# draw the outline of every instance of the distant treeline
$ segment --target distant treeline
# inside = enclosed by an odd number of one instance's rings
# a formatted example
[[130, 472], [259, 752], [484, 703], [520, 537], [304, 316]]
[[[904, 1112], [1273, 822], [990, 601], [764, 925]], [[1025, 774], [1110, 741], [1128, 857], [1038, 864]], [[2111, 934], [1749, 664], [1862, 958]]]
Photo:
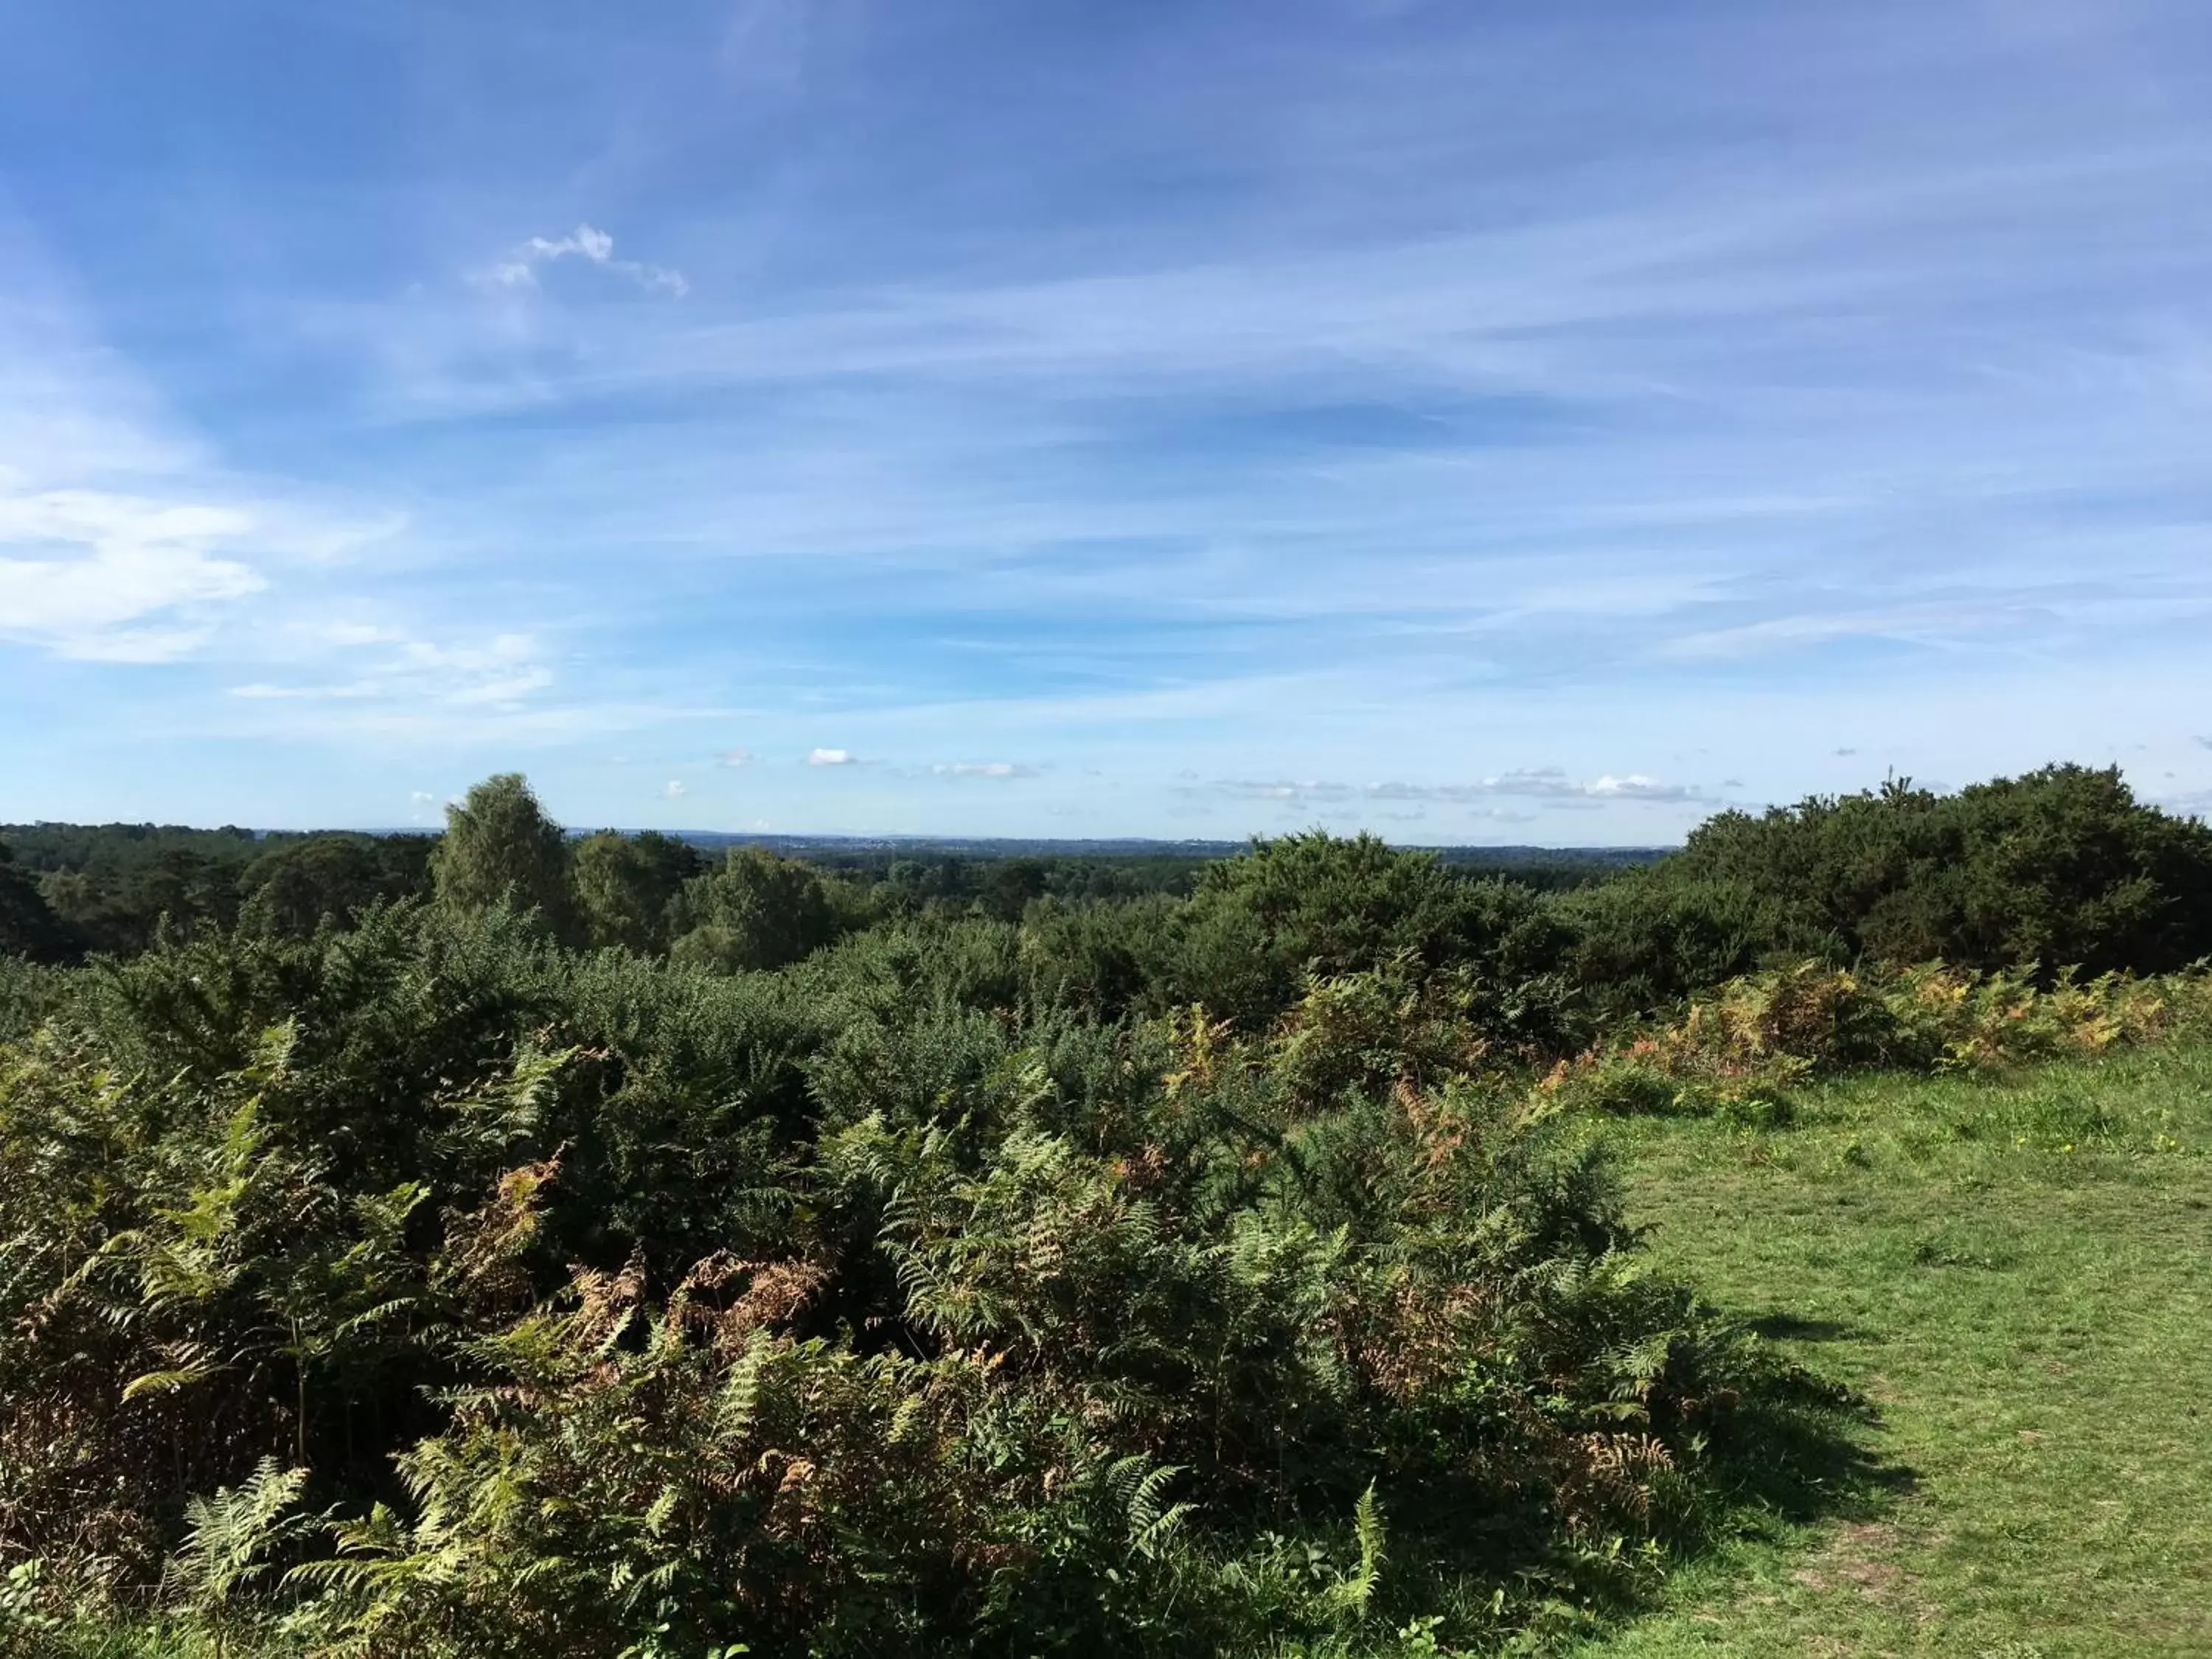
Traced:
[[343, 919], [372, 902], [428, 892], [428, 859], [436, 838], [427, 835], [308, 834], [122, 823], [92, 826], [43, 823], [0, 827], [0, 950], [54, 960], [92, 953], [130, 954], [149, 947], [165, 921], [179, 930], [248, 927], [309, 932], [324, 915]]
[[[0, 824], [0, 951], [47, 960], [134, 953], [149, 946], [166, 918], [172, 929], [251, 927], [303, 933], [327, 917], [342, 921], [376, 901], [429, 896], [434, 834], [268, 831], [149, 824]], [[1017, 921], [1030, 901], [1045, 897], [1084, 903], [1163, 894], [1188, 896], [1205, 867], [1242, 850], [1239, 843], [980, 840], [948, 842], [699, 834], [632, 836], [608, 830], [579, 842], [580, 870], [603, 858], [609, 836], [637, 842], [654, 871], [689, 879], [734, 852], [764, 851], [805, 864], [848, 886], [872, 890], [875, 908], [893, 914], [951, 908]], [[1538, 890], [1565, 890], [1656, 860], [1664, 849], [1507, 848], [1437, 848], [1440, 863], [1504, 876]], [[635, 945], [662, 930], [617, 925], [599, 942]]]
[[2212, 830], [2136, 801], [2118, 770], [2061, 765], [1943, 794], [1895, 780], [1874, 791], [1708, 819], [1680, 849], [1395, 849], [1370, 836], [1291, 835], [1224, 857], [1192, 843], [949, 843], [720, 837], [720, 857], [684, 838], [653, 832], [571, 835], [551, 822], [518, 774], [488, 780], [452, 810], [444, 836], [41, 824], [0, 828], [0, 952], [52, 962], [137, 953], [158, 939], [232, 933], [299, 938], [406, 899], [528, 910], [550, 939], [570, 948], [619, 949], [720, 974], [781, 967], [853, 934], [911, 921], [987, 921], [1024, 928], [1024, 957], [1066, 999], [1108, 1017], [1198, 1003], [1243, 1021], [1263, 1021], [1287, 1005], [1309, 971], [1352, 971], [1395, 951], [1476, 975], [1530, 1041], [1566, 1040], [1576, 1025], [1648, 1009], [1780, 959], [1942, 961], [1978, 969], [2163, 971], [2212, 954]]

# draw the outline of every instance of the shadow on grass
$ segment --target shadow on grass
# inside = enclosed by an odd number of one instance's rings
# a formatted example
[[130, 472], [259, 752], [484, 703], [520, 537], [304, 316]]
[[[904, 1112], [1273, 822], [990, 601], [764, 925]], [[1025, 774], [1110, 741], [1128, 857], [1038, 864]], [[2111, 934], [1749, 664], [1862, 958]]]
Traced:
[[1716, 1437], [1715, 1449], [1723, 1504], [1741, 1519], [1747, 1511], [1797, 1526], [1827, 1520], [1867, 1521], [1875, 1518], [1917, 1488], [1917, 1474], [1912, 1468], [1882, 1458], [1869, 1442], [1881, 1425], [1879, 1411], [1863, 1395], [1792, 1365], [1774, 1377], [1767, 1388], [1746, 1398], [1725, 1435]]
[[1808, 1318], [1784, 1312], [1773, 1312], [1743, 1321], [1744, 1328], [1767, 1340], [1826, 1342], [1869, 1339], [1873, 1334], [1863, 1327], [1832, 1320]]

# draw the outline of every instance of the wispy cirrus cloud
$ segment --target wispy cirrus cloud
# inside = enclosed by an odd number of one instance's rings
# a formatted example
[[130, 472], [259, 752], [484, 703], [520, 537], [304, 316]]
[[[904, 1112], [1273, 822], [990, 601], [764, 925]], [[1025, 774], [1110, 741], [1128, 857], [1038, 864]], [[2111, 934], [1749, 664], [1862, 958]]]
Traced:
[[1010, 780], [1035, 778], [1040, 775], [1036, 769], [1020, 763], [1003, 762], [987, 763], [957, 763], [933, 764], [929, 770], [937, 775], [966, 779]]
[[1356, 799], [1360, 793], [1354, 786], [1316, 780], [1300, 781], [1279, 780], [1273, 781], [1224, 779], [1205, 782], [1186, 782], [1177, 786], [1177, 793], [1188, 796], [1290, 805], [1335, 804]]
[[267, 581], [253, 567], [225, 551], [255, 527], [253, 514], [234, 507], [191, 505], [97, 490], [72, 489], [0, 495], [0, 636], [43, 647], [59, 656], [119, 662], [163, 662], [189, 653], [211, 632], [210, 611], [264, 589]]
[[1472, 782], [1427, 784], [1382, 781], [1359, 785], [1335, 781], [1226, 780], [1179, 785], [1180, 793], [1237, 800], [1330, 806], [1364, 803], [1480, 805], [1506, 799], [1559, 803], [1646, 802], [1668, 805], [1695, 804], [1711, 799], [1698, 787], [1666, 782], [1644, 775], [1604, 775], [1578, 781], [1561, 768], [1546, 768], [1507, 772]]
[[359, 628], [353, 635], [359, 645], [376, 651], [379, 659], [345, 678], [292, 683], [253, 682], [232, 687], [232, 696], [250, 701], [313, 702], [363, 701], [439, 704], [462, 708], [483, 706], [514, 709], [554, 684], [554, 672], [543, 661], [541, 643], [527, 633], [501, 634], [481, 644], [455, 644], [408, 638], [392, 639], [374, 628]]
[[404, 529], [404, 514], [331, 505], [335, 492], [293, 478], [249, 476], [223, 465], [210, 447], [184, 425], [144, 377], [105, 341], [83, 295], [57, 270], [40, 238], [0, 203], [0, 646], [11, 644], [63, 659], [124, 665], [173, 664], [200, 656], [264, 616], [289, 580], [340, 563]]
[[2034, 605], [2001, 601], [1976, 604], [1923, 603], [1875, 610], [1815, 612], [1771, 617], [1735, 626], [1698, 632], [1667, 641], [1661, 649], [1665, 655], [1686, 659], [1726, 659], [1804, 649], [1851, 641], [1886, 641], [1898, 643], [1941, 646], [1999, 630], [2031, 626], [2050, 619], [2050, 611]]
[[[223, 714], [207, 718], [202, 729], [215, 733], [399, 754], [416, 746], [426, 750], [538, 751], [587, 739], [690, 722], [726, 721], [728, 709], [634, 690], [577, 687], [564, 677], [564, 653], [555, 641], [526, 629], [474, 634], [450, 623], [428, 637], [398, 624], [361, 619], [283, 617], [272, 621], [252, 654], [228, 653]], [[236, 670], [249, 665], [264, 671], [264, 678], [239, 679]], [[603, 763], [622, 767], [628, 758], [617, 753]]]
[[[1504, 773], [1468, 787], [1482, 795], [1557, 800], [1633, 801], [1680, 804], [1705, 799], [1704, 792], [1697, 786], [1670, 783], [1638, 773], [1618, 776], [1607, 774], [1583, 782], [1570, 777], [1562, 768], [1547, 768]], [[1393, 796], [1401, 799], [1453, 799], [1450, 795], [1424, 797], [1409, 792]], [[1386, 790], [1406, 791], [1407, 786], [1378, 786]]]
[[202, 652], [247, 601], [269, 593], [282, 578], [337, 559], [395, 532], [402, 521], [391, 514], [377, 520], [349, 519], [295, 501], [252, 496], [240, 481], [189, 475], [141, 475], [41, 488], [0, 465], [0, 639], [30, 645], [64, 658], [123, 663], [171, 662]]

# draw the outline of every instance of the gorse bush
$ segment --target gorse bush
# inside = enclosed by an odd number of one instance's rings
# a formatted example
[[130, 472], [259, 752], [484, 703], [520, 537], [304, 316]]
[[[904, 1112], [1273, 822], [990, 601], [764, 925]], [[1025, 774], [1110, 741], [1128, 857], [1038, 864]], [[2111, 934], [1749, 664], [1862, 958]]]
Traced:
[[1942, 795], [1897, 781], [1877, 793], [1809, 801], [1759, 817], [1725, 811], [1694, 830], [1682, 852], [1651, 871], [1650, 881], [1670, 890], [1706, 883], [1731, 891], [1757, 948], [1849, 961], [1866, 957], [1900, 963], [1939, 960], [1991, 973], [2035, 963], [2049, 973], [2070, 965], [2087, 974], [2167, 972], [2212, 954], [2212, 829], [2138, 804], [2117, 770], [2060, 766]]

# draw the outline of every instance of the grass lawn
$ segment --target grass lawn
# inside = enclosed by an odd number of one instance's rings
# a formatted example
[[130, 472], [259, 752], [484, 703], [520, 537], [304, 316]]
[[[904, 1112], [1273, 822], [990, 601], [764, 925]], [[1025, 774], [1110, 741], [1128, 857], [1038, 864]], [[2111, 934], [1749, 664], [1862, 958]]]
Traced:
[[1589, 1659], [1729, 1654], [2074, 1656], [2212, 1655], [2212, 1047], [2154, 1048], [2027, 1071], [2010, 1079], [1865, 1078], [1833, 1085], [1803, 1101], [1793, 1127], [1753, 1133], [1705, 1121], [1642, 1120], [1620, 1130], [1636, 1218], [1652, 1226], [1655, 1255], [1720, 1305], [1754, 1315], [1791, 1353], [1865, 1393], [1874, 1414], [1861, 1439], [1873, 1473], [1837, 1482], [1821, 1523], [1760, 1525], [1674, 1580], [1662, 1610], [1582, 1650]]

